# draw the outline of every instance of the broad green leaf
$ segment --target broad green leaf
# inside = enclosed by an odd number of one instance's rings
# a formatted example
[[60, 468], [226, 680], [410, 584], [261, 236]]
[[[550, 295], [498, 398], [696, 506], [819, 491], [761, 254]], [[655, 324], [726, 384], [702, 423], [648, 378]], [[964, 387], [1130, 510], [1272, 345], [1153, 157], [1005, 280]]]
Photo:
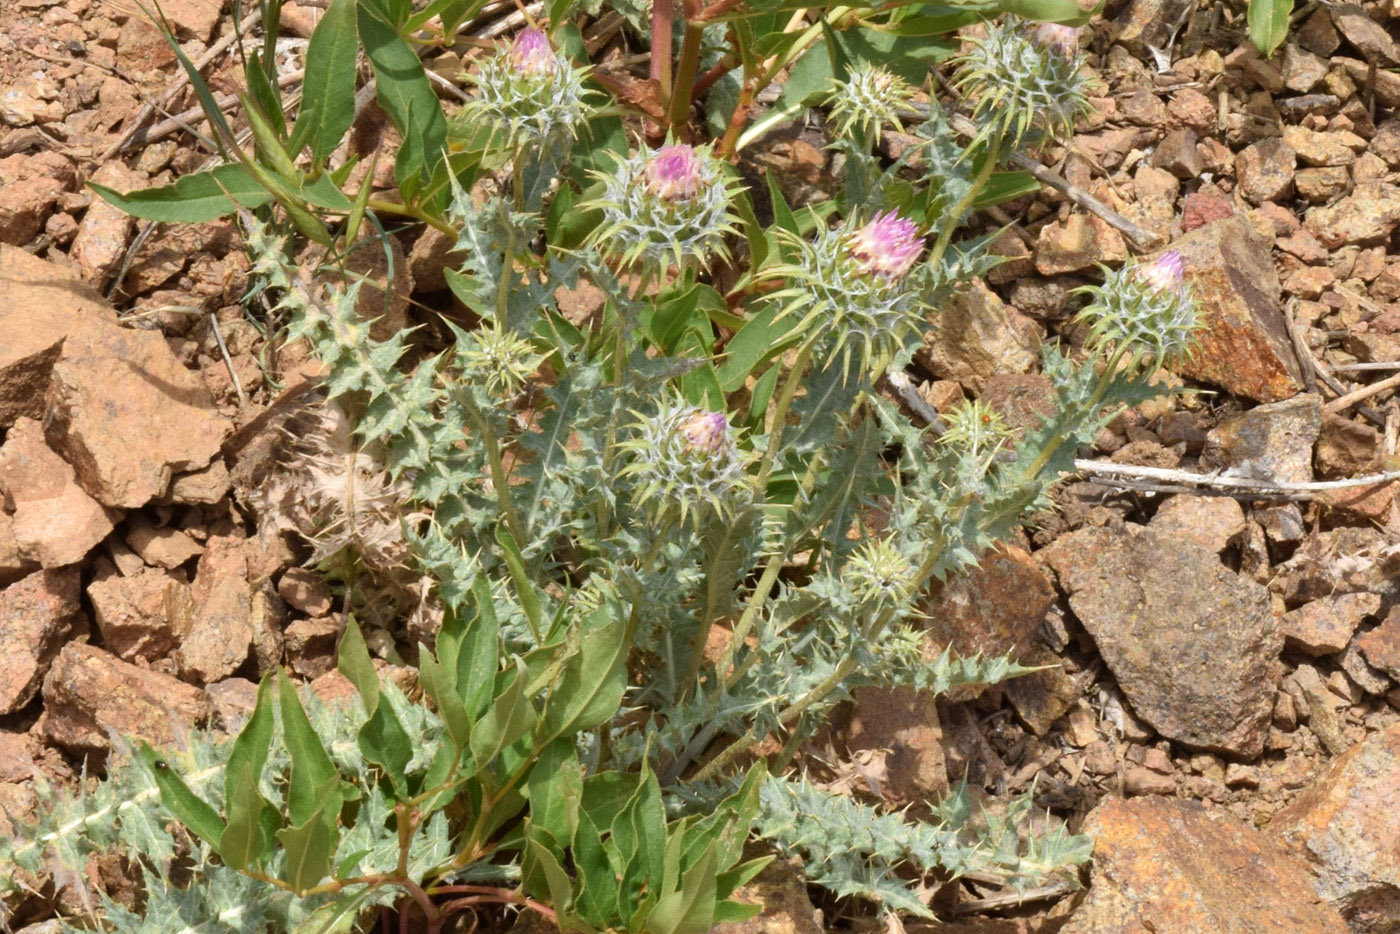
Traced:
[[557, 840], [572, 840], [577, 830], [579, 809], [583, 792], [583, 774], [572, 737], [558, 739], [548, 745], [541, 751], [527, 779], [527, 790], [530, 806], [530, 819], [537, 826], [545, 829]]
[[495, 677], [499, 664], [499, 635], [500, 629], [489, 582], [484, 575], [479, 574], [474, 581], [475, 615], [467, 626], [458, 651], [455, 668], [457, 690], [473, 720], [479, 718], [485, 711], [491, 700]]
[[485, 769], [502, 750], [530, 732], [535, 725], [537, 717], [534, 707], [525, 691], [526, 673], [523, 663], [516, 659], [514, 670], [503, 673], [507, 683], [490, 707], [473, 728], [470, 740], [470, 749], [479, 769]]
[[292, 759], [291, 772], [287, 796], [288, 811], [292, 825], [304, 829], [311, 817], [319, 811], [325, 787], [332, 779], [338, 779], [338, 774], [318, 735], [309, 722], [293, 684], [280, 669], [276, 675], [284, 740]]
[[1286, 39], [1290, 23], [1290, 17], [1293, 7], [1293, 0], [1249, 0], [1247, 18], [1250, 39], [1259, 51], [1266, 57], [1271, 56]]
[[790, 320], [778, 320], [779, 307], [772, 306], [748, 319], [725, 347], [725, 358], [719, 369], [720, 386], [727, 394], [742, 388], [749, 375], [763, 362], [776, 356], [797, 342], [801, 335], [794, 332]]
[[589, 934], [596, 929], [572, 912], [573, 885], [552, 848], [545, 841], [549, 834], [526, 824], [526, 843], [522, 875], [527, 881], [543, 877], [546, 890], [534, 889], [537, 895], [546, 896], [557, 914], [556, 922], [560, 929]]
[[219, 841], [218, 853], [231, 868], [242, 869], [255, 865], [270, 854], [274, 834], [281, 824], [280, 815], [258, 790], [258, 781], [263, 772], [273, 737], [274, 717], [271, 677], [264, 677], [259, 685], [255, 706], [248, 721], [232, 744], [225, 772], [225, 807], [227, 823]]
[[979, 209], [997, 205], [1024, 195], [1039, 192], [1040, 184], [1029, 172], [995, 172], [974, 200], [973, 209]]
[[711, 843], [683, 876], [679, 890], [662, 897], [648, 917], [648, 929], [655, 934], [706, 934], [713, 925], [716, 903], [717, 844]]
[[420, 660], [419, 683], [433, 703], [443, 721], [449, 737], [455, 747], [460, 751], [467, 750], [473, 721], [456, 690], [455, 679], [433, 654], [420, 644]]
[[1003, 11], [1032, 21], [1057, 23], [1074, 26], [1083, 26], [1103, 8], [1103, 0], [1099, 0], [1091, 5], [1081, 0], [997, 0], [996, 7]]
[[627, 676], [626, 661], [630, 647], [625, 624], [613, 606], [605, 604], [586, 616], [581, 628], [579, 652], [570, 658], [561, 677], [549, 696], [536, 740], [537, 747], [570, 733], [593, 728], [605, 722], [617, 713], [626, 689]]
[[149, 744], [142, 743], [140, 754], [151, 770], [161, 794], [162, 803], [189, 830], [212, 846], [217, 847], [224, 828], [223, 823], [215, 809], [208, 803], [193, 793], [181, 776], [177, 774]]
[[337, 669], [356, 686], [368, 717], [357, 735], [359, 748], [367, 760], [379, 766], [389, 778], [399, 795], [407, 794], [406, 766], [412, 757], [411, 741], [391, 705], [381, 702], [379, 678], [357, 622], [350, 616], [339, 647]]
[[544, 637], [542, 622], [543, 613], [531, 579], [526, 572], [523, 559], [518, 546], [505, 524], [501, 523], [496, 526], [495, 537], [501, 548], [501, 556], [508, 568], [519, 602], [537, 642], [542, 641]]
[[396, 15], [398, 10], [386, 10], [379, 0], [359, 0], [357, 20], [359, 35], [375, 72], [377, 100], [401, 134], [402, 142], [395, 164], [395, 175], [402, 189], [407, 184], [420, 187], [432, 178], [436, 164], [444, 157], [447, 136], [446, 119], [441, 105], [415, 51], [397, 31], [397, 23], [385, 19], [385, 12]]
[[576, 875], [575, 892], [575, 908], [582, 916], [600, 927], [613, 927], [612, 923], [619, 915], [619, 876], [624, 868], [614, 848], [602, 839], [602, 829], [594, 823], [587, 813], [580, 813], [578, 830], [574, 838], [571, 853]]
[[95, 183], [88, 184], [103, 199], [133, 216], [148, 220], [170, 223], [203, 223], [234, 213], [240, 205], [247, 208], [257, 208], [272, 200], [272, 194], [256, 181], [239, 165], [225, 165], [211, 170], [183, 176], [172, 184], [122, 193]]
[[287, 827], [278, 832], [277, 837], [285, 851], [287, 859], [281, 877], [299, 893], [316, 885], [329, 874], [338, 834], [335, 821], [342, 802], [338, 789], [339, 779], [334, 777], [318, 790], [320, 801], [304, 822]]
[[354, 0], [332, 0], [313, 31], [306, 52], [306, 64], [301, 108], [292, 131], [289, 149], [295, 154], [305, 145], [310, 145], [314, 167], [318, 167], [335, 149], [353, 122], [358, 44]]
[[[352, 895], [343, 895], [331, 902], [320, 906], [292, 929], [291, 934], [347, 934], [353, 930], [366, 900], [376, 892], [373, 887], [363, 887], [360, 891]], [[352, 867], [336, 875], [348, 876], [353, 869]]]

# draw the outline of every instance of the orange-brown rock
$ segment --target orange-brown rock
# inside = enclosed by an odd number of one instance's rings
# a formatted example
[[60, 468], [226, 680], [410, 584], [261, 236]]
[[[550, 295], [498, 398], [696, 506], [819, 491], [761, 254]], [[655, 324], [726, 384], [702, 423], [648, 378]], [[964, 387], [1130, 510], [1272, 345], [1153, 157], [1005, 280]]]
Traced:
[[1357, 744], [1335, 760], [1294, 802], [1275, 816], [1268, 829], [1271, 834], [1302, 855], [1315, 876], [1315, 889], [1345, 916], [1355, 934], [1390, 934], [1400, 929], [1400, 726], [1394, 726]]
[[90, 496], [77, 484], [73, 469], [47, 446], [40, 422], [23, 416], [12, 426], [0, 451], [0, 496], [12, 511], [12, 530], [21, 558], [47, 568], [55, 568], [77, 563], [112, 530], [116, 511], [105, 508]]
[[45, 674], [64, 643], [77, 631], [86, 632], [87, 623], [79, 604], [79, 572], [76, 566], [62, 569], [35, 572], [0, 591], [0, 678], [0, 715], [12, 713], [24, 707], [38, 692]]
[[130, 664], [95, 646], [71, 642], [62, 650], [45, 679], [43, 689], [45, 708], [36, 730], [45, 741], [63, 747], [76, 754], [93, 753], [103, 756], [109, 748], [111, 732], [144, 740], [156, 746], [175, 744], [189, 728], [204, 724], [214, 712], [206, 693], [169, 675]]
[[1289, 339], [1280, 301], [1280, 285], [1267, 242], [1239, 217], [1231, 217], [1199, 227], [1171, 245], [1186, 260], [1186, 277], [1195, 292], [1204, 325], [1195, 352], [1179, 366], [1179, 373], [1261, 402], [1272, 402], [1291, 397], [1302, 388], [1300, 368]]
[[1130, 800], [1106, 799], [1089, 817], [1084, 830], [1095, 838], [1094, 867], [1088, 895], [1061, 934], [1284, 934], [1349, 934], [1341, 916], [1311, 891], [1306, 870], [1285, 849], [1255, 829], [1227, 815], [1213, 815], [1194, 802], [1154, 796]]

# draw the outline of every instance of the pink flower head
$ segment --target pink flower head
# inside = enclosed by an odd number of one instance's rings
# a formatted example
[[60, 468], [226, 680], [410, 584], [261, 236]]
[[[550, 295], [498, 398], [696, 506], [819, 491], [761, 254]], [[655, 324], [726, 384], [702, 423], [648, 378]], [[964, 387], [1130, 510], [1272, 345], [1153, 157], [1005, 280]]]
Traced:
[[677, 144], [664, 147], [657, 151], [647, 163], [645, 172], [649, 190], [654, 195], [666, 201], [688, 201], [696, 195], [701, 185], [699, 166], [693, 147], [686, 144]]
[[557, 66], [554, 54], [547, 37], [540, 29], [528, 27], [516, 36], [507, 54], [510, 64], [519, 72], [526, 75], [551, 75]]
[[728, 423], [724, 413], [696, 411], [681, 421], [678, 430], [685, 443], [686, 451], [714, 455], [722, 452], [728, 444]]
[[889, 279], [900, 279], [910, 270], [923, 250], [924, 243], [916, 225], [912, 221], [900, 217], [893, 210], [878, 215], [852, 235], [849, 242], [850, 252], [864, 273], [871, 275], [879, 274]]
[[1046, 23], [1037, 26], [1033, 33], [1033, 41], [1037, 44], [1054, 51], [1067, 59], [1071, 59], [1077, 56], [1081, 29], [1064, 25]]
[[1162, 254], [1151, 264], [1140, 269], [1138, 274], [1153, 291], [1160, 292], [1176, 291], [1181, 289], [1185, 267], [1185, 260], [1179, 252], [1173, 250]]

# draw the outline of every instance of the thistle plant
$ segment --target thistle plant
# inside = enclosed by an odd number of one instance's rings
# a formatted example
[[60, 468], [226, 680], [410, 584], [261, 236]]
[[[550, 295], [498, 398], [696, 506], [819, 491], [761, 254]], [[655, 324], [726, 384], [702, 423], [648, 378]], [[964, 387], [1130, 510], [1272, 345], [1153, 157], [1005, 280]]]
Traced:
[[610, 260], [624, 267], [637, 266], [645, 274], [655, 278], [672, 266], [683, 267], [691, 257], [703, 266], [728, 255], [727, 238], [736, 232], [730, 208], [734, 183], [729, 169], [706, 147], [697, 148], [685, 143], [672, 143], [652, 152], [644, 148], [625, 158], [619, 158], [612, 170], [595, 175], [603, 184], [602, 196], [586, 206], [601, 210], [603, 219], [592, 236], [592, 244]]
[[[58, 794], [16, 860], [33, 867], [45, 852], [74, 862], [114, 843], [144, 867], [153, 905], [181, 899], [213, 918], [244, 904], [233, 930], [368, 930], [384, 905], [442, 931], [456, 913], [504, 904], [549, 916], [563, 931], [698, 934], [748, 911], [730, 897], [762, 864], [741, 857], [753, 836], [807, 857], [814, 882], [893, 911], [933, 914], [908, 883], [978, 871], [1018, 884], [1072, 872], [1087, 856], [1086, 841], [1059, 831], [1027, 833], [1030, 799], [978, 813], [960, 791], [922, 825], [823, 792], [799, 774], [808, 742], [831, 710], [861, 686], [903, 686], [934, 693], [1027, 673], [1013, 658], [963, 658], [924, 642], [920, 613], [928, 583], [961, 572], [1026, 521], [1105, 419], [1157, 393], [1151, 371], [1185, 352], [1197, 323], [1175, 258], [1106, 272], [1079, 316], [1091, 335], [1080, 358], [1045, 347], [1054, 413], [1016, 439], [984, 402], [941, 414], [946, 432], [913, 420], [879, 389], [886, 372], [907, 365], [947, 293], [988, 266], [984, 239], [957, 237], [1010, 151], [1068, 133], [1085, 94], [1071, 34], [1006, 19], [952, 66], [979, 132], [963, 142], [936, 100], [907, 159], [882, 163], [871, 144], [899, 121], [927, 58], [898, 58], [820, 74], [847, 54], [804, 59], [822, 38], [911, 29], [899, 3], [775, 17], [767, 6], [686, 0], [679, 55], [672, 61], [669, 5], [653, 5], [649, 79], [591, 65], [567, 3], [551, 6], [548, 32], [531, 27], [477, 61], [470, 100], [449, 117], [418, 64], [419, 45], [439, 41], [427, 22], [441, 15], [445, 43], [481, 5], [433, 4], [420, 13], [382, 0], [332, 0], [308, 51], [306, 103], [290, 128], [269, 97], [244, 104], [263, 123], [252, 155], [219, 129], [230, 163], [161, 195], [102, 194], [138, 211], [237, 213], [252, 251], [254, 291], [324, 363], [323, 395], [351, 422], [360, 450], [404, 498], [400, 542], [441, 627], [410, 629], [396, 616], [371, 621], [416, 668], [417, 689], [407, 696], [380, 682], [357, 624], [346, 627], [339, 666], [357, 687], [359, 706], [321, 712], [281, 676], [264, 682], [252, 720], [230, 744], [195, 736], [187, 750], [143, 750], [107, 784], [100, 820]], [[319, 271], [395, 217], [435, 226], [456, 249], [446, 282], [467, 311], [441, 327], [377, 340], [356, 310], [358, 286]], [[774, 189], [763, 211], [729, 162], [762, 128], [825, 100], [847, 161], [831, 197], [795, 212]], [[355, 71], [333, 52], [362, 40], [383, 106], [406, 142], [395, 155], [396, 199], [340, 188], [351, 175], [335, 154], [353, 115]], [[798, 61], [818, 72], [811, 88], [750, 124], [758, 93]], [[116, 931], [156, 930], [154, 923], [108, 904], [104, 921]], [[588, 287], [602, 297], [586, 314], [563, 299]], [[380, 607], [352, 596], [351, 609], [368, 624]], [[303, 263], [289, 259], [303, 239], [318, 244]], [[1047, 22], [1073, 11], [1043, 0]], [[971, 8], [952, 17], [960, 27], [983, 19]]]

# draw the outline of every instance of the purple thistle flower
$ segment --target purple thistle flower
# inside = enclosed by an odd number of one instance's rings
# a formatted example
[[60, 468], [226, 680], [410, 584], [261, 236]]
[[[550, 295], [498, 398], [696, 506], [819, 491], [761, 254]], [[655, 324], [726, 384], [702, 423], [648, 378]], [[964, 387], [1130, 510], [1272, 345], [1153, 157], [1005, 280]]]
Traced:
[[899, 216], [892, 210], [882, 214], [877, 214], [871, 221], [851, 235], [848, 249], [862, 271], [869, 275], [880, 275], [892, 280], [901, 278], [910, 270], [923, 250], [924, 242], [915, 223]]
[[1172, 250], [1161, 255], [1151, 264], [1140, 269], [1138, 275], [1153, 291], [1160, 292], [1176, 291], [1181, 288], [1185, 269], [1185, 260], [1178, 251]]
[[537, 28], [527, 27], [517, 35], [507, 53], [508, 62], [519, 72], [526, 75], [551, 75], [558, 65], [546, 34]]
[[702, 184], [694, 148], [686, 144], [677, 144], [664, 147], [656, 152], [647, 163], [645, 171], [649, 191], [657, 197], [667, 201], [688, 201], [696, 195]]
[[1035, 43], [1058, 53], [1066, 59], [1073, 59], [1078, 53], [1080, 29], [1064, 25], [1046, 23], [1035, 27], [1032, 38]]
[[677, 429], [684, 440], [686, 450], [712, 456], [721, 453], [728, 445], [728, 423], [724, 413], [699, 411], [697, 410], [681, 421]]

